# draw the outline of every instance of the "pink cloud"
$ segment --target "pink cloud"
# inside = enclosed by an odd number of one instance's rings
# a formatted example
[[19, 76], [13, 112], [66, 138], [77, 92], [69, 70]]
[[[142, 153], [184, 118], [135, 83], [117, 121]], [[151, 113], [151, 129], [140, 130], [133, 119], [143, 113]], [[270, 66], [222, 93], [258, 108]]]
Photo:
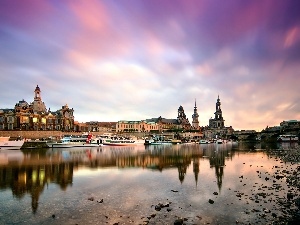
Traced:
[[298, 27], [294, 27], [290, 29], [287, 32], [284, 42], [284, 47], [287, 48], [291, 47], [292, 46], [296, 43], [300, 41], [300, 28]]
[[130, 30], [125, 30], [131, 26], [125, 21], [121, 21], [117, 14], [112, 14], [108, 6], [101, 1], [92, 0], [90, 1], [70, 1], [69, 4], [70, 9], [74, 16], [76, 21], [78, 22], [75, 29], [68, 29], [68, 34], [70, 37], [70, 49], [66, 53], [67, 58], [76, 63], [80, 63], [82, 57], [86, 63], [89, 59], [92, 60], [114, 58], [124, 55], [130, 54], [132, 49], [131, 49], [134, 44], [130, 36], [131, 35]]
[[76, 17], [75, 17], [79, 22], [82, 26], [84, 30], [89, 30], [94, 31], [98, 33], [104, 34], [106, 30], [109, 25], [109, 19], [110, 19], [105, 6], [101, 1], [93, 0], [86, 1], [82, 0], [77, 0], [79, 1], [70, 1], [69, 4], [70, 8]]

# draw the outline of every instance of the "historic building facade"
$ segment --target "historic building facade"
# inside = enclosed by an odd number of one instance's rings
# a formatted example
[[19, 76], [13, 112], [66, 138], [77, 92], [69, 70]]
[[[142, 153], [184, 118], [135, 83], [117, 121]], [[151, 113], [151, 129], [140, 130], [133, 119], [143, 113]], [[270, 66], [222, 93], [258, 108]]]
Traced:
[[199, 129], [199, 119], [198, 121], [199, 115], [197, 111], [196, 100], [195, 101], [194, 112], [192, 116], [192, 125], [193, 129], [197, 129], [195, 130]]
[[48, 111], [45, 104], [42, 100], [40, 87], [37, 85], [34, 91], [34, 100], [29, 105], [24, 99], [15, 104], [14, 109], [0, 109], [0, 130], [53, 130], [70, 131], [74, 131], [74, 112], [73, 108], [69, 108], [67, 104], [60, 109], [55, 111], [51, 111], [49, 107]]
[[153, 118], [139, 121], [129, 121], [121, 120], [123, 121], [118, 121], [116, 125], [116, 132], [150, 132], [157, 133], [173, 131], [180, 130], [190, 130], [192, 126], [191, 125], [186, 115], [182, 106], [181, 105], [178, 109], [178, 114], [177, 119], [170, 119], [162, 118], [161, 116], [157, 118]]
[[209, 124], [208, 126], [204, 128], [204, 135], [206, 138], [210, 138], [225, 137], [233, 134], [234, 129], [230, 126], [231, 127], [225, 127], [224, 122], [225, 121], [222, 114], [221, 106], [221, 102], [219, 96], [219, 94], [217, 99], [216, 106], [216, 110], [214, 114], [215, 115], [214, 118], [210, 118], [209, 120]]
[[158, 132], [159, 130], [159, 124], [155, 122], [149, 121], [148, 123], [146, 120], [136, 121], [129, 121], [121, 120], [123, 121], [118, 121], [116, 124], [116, 132], [154, 132]]
[[224, 128], [224, 123], [225, 119], [224, 121], [222, 114], [221, 105], [220, 99], [218, 94], [218, 98], [216, 104], [216, 110], [214, 114], [215, 114], [215, 117], [214, 118], [210, 118], [209, 121], [209, 127], [212, 128], [217, 128], [221, 129]]
[[178, 112], [177, 123], [179, 127], [177, 128], [185, 130], [190, 130], [192, 127], [187, 117], [186, 116], [186, 115], [182, 106], [180, 106], [178, 110]]

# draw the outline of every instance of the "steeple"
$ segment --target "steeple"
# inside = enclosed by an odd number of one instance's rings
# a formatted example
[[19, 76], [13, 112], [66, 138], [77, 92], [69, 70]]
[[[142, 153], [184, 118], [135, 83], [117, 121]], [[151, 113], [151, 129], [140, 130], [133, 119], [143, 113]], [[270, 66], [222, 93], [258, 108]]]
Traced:
[[214, 128], [224, 128], [224, 121], [226, 120], [224, 120], [222, 115], [221, 104], [219, 96], [219, 93], [218, 96], [216, 104], [216, 110], [214, 114], [215, 114], [215, 115], [214, 119], [210, 119], [209, 122], [209, 127]]
[[41, 93], [41, 91], [38, 85], [37, 85], [34, 92], [35, 94], [34, 101], [40, 101], [41, 99], [40, 91]]
[[32, 102], [33, 107], [33, 111], [36, 113], [43, 113], [47, 112], [47, 110], [44, 102], [42, 102], [41, 95], [41, 91], [38, 85], [37, 85], [34, 92], [35, 94], [33, 104]]
[[194, 129], [198, 129], [199, 127], [199, 120], [198, 122], [199, 115], [197, 111], [196, 100], [195, 98], [194, 114], [193, 112], [192, 119], [192, 125]]

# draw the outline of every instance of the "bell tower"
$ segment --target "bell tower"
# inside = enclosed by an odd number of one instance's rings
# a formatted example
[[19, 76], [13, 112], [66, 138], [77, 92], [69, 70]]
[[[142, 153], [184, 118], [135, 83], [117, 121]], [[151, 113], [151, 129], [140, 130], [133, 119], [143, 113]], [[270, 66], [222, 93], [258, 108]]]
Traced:
[[47, 112], [47, 110], [44, 102], [42, 102], [41, 95], [41, 91], [38, 85], [37, 85], [34, 92], [35, 93], [34, 100], [32, 104], [33, 106], [33, 110], [35, 113], [39, 113], [43, 112], [43, 113]]
[[41, 93], [39, 86], [37, 85], [34, 92], [35, 94], [34, 101], [41, 101], [41, 97], [40, 93]]
[[194, 129], [198, 129], [199, 127], [199, 120], [198, 122], [199, 115], [197, 111], [196, 100], [195, 98], [194, 114], [192, 116], [192, 125]]
[[214, 114], [215, 114], [215, 118], [213, 120], [212, 117], [209, 121], [209, 127], [214, 128], [224, 128], [224, 123], [225, 119], [224, 121], [222, 114], [221, 105], [220, 99], [218, 94], [218, 96], [216, 104], [216, 110]]

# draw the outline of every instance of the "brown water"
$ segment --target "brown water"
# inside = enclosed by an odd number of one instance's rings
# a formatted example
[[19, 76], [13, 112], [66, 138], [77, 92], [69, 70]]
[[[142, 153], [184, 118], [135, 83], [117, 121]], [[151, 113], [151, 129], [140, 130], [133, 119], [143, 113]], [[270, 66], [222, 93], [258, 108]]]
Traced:
[[[269, 224], [275, 219], [286, 214], [278, 204], [278, 199], [285, 198], [291, 189], [287, 185], [284, 178], [275, 179], [274, 176], [284, 170], [292, 171], [297, 165], [289, 163], [284, 163], [264, 149], [271, 146], [237, 144], [209, 144], [203, 145], [193, 144], [122, 147], [104, 147], [85, 149], [51, 149], [16, 151], [0, 151], [0, 224], [174, 224], [175, 219], [182, 218], [186, 224]], [[292, 148], [296, 146], [275, 146], [270, 148]]]

